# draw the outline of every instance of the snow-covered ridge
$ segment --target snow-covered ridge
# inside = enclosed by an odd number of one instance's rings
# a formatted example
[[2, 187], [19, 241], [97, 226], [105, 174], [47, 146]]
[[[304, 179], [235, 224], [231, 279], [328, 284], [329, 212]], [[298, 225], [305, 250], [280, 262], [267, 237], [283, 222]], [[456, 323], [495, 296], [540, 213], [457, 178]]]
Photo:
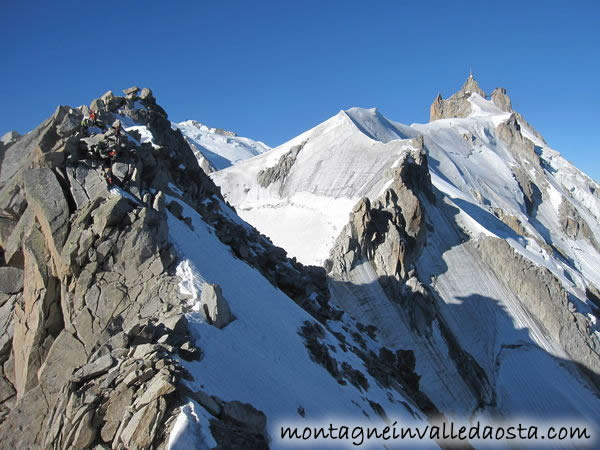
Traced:
[[[399, 299], [388, 294], [374, 261], [362, 260], [343, 275], [329, 273], [330, 302], [345, 310], [344, 321], [353, 316], [377, 327], [377, 344], [414, 354], [420, 389], [443, 413], [473, 418], [506, 417], [519, 413], [540, 416], [600, 417], [600, 405], [589, 386], [568, 365], [583, 358], [572, 356], [553, 325], [558, 317], [565, 317], [594, 333], [597, 310], [586, 297], [586, 287], [599, 283], [600, 254], [589, 239], [565, 231], [564, 204], [572, 205], [569, 219], [583, 218], [598, 237], [594, 188], [577, 169], [568, 165], [520, 118], [474, 91], [466, 98], [469, 114], [409, 126], [389, 120], [375, 109], [354, 108], [341, 112], [277, 148], [237, 162], [210, 175], [242, 217], [303, 263], [328, 264], [332, 248], [345, 238], [349, 215], [358, 201], [367, 196], [375, 204], [396, 181], [407, 160], [425, 152], [436, 202], [422, 200], [427, 239], [421, 254], [410, 269]], [[197, 379], [187, 385], [192, 390], [203, 390], [224, 400], [239, 400], [254, 405], [268, 415], [271, 436], [278, 431], [272, 426], [301, 410], [312, 420], [340, 410], [367, 410], [370, 398], [394, 414], [407, 415], [398, 405], [401, 392], [388, 392], [369, 376], [368, 398], [349, 386], [340, 386], [310, 360], [296, 331], [310, 316], [290, 302], [256, 270], [234, 257], [196, 212], [182, 201], [183, 215], [190, 219], [191, 227], [169, 215], [169, 233], [181, 259], [179, 270], [182, 292], [197, 298], [204, 281], [219, 284], [237, 318], [221, 331], [213, 328], [198, 314], [188, 315], [194, 336], [205, 345], [204, 359], [185, 366]], [[212, 440], [207, 418], [194, 412], [200, 407], [192, 401], [181, 412], [173, 439], [177, 445], [200, 445]], [[342, 322], [328, 321], [327, 343], [338, 359], [362, 370], [362, 362], [337, 343], [335, 329], [344, 335]], [[201, 125], [190, 123], [199, 139], [234, 139]], [[552, 288], [558, 305], [536, 305], [535, 293]], [[432, 293], [430, 311], [425, 300], [406, 294], [414, 288]], [[510, 269], [528, 275], [512, 285], [501, 276]], [[238, 373], [227, 370], [234, 365], [249, 376], [241, 382]], [[536, 289], [519, 285], [537, 277]]]
[[193, 120], [189, 120], [178, 123], [172, 123], [172, 127], [180, 130], [194, 151], [199, 161], [202, 168], [206, 171], [210, 172], [223, 169], [241, 161], [263, 153], [271, 149], [266, 144], [247, 138], [238, 136], [234, 133], [215, 128], [211, 128], [199, 122]]
[[[120, 117], [130, 146], [112, 166], [119, 185], [109, 189], [91, 153], [73, 157], [71, 144], [81, 138], [81, 110], [64, 107], [30, 136], [16, 139], [2, 163], [2, 173], [27, 150], [29, 157], [21, 161], [24, 196], [15, 196], [21, 182], [16, 176], [1, 198], [16, 199], [6, 247], [23, 238], [24, 257], [8, 249], [5, 262], [21, 265], [23, 280], [1, 307], [4, 315], [15, 304], [15, 349], [2, 345], [3, 357], [14, 358], [34, 348], [19, 336], [64, 326], [57, 336], [38, 334], [51, 347], [41, 368], [35, 354], [28, 374], [40, 387], [15, 386], [21, 394], [5, 422], [5, 402], [0, 407], [0, 436], [13, 448], [65, 447], [90, 448], [102, 441], [108, 446], [187, 448], [277, 448], [278, 424], [305, 423], [337, 417], [377, 425], [381, 419], [426, 421], [438, 413], [467, 420], [524, 417], [600, 421], [598, 298], [591, 289], [598, 285], [599, 245], [597, 185], [559, 157], [520, 117], [475, 92], [457, 99], [469, 103], [461, 115], [409, 126], [388, 120], [375, 109], [351, 108], [273, 150], [239, 162], [211, 175], [240, 214], [303, 262], [323, 263], [323, 268], [301, 266], [236, 215], [203, 171], [180, 132], [174, 130], [147, 88], [134, 103], [139, 88], [130, 88], [121, 99], [105, 93], [99, 113], [106, 124]], [[213, 138], [235, 139], [231, 133], [190, 124]], [[26, 378], [20, 364], [5, 364], [19, 383]], [[8, 371], [0, 373], [3, 391], [12, 384]], [[45, 316], [47, 301], [63, 320]], [[64, 231], [67, 235], [62, 252], [55, 246]], [[67, 260], [71, 265], [67, 277], [60, 268]], [[49, 142], [45, 161], [38, 150]], [[11, 333], [10, 321], [2, 321], [7, 336]], [[42, 162], [53, 166], [29, 169]]]
[[[313, 321], [312, 317], [294, 303], [280, 290], [275, 287], [255, 269], [232, 255], [229, 248], [222, 243], [194, 209], [182, 202], [185, 216], [191, 217], [192, 229], [169, 214], [169, 234], [181, 258], [177, 270], [181, 277], [180, 289], [186, 294], [194, 293], [196, 299], [204, 281], [221, 285], [236, 319], [223, 329], [213, 327], [197, 313], [187, 315], [192, 333], [203, 346], [204, 354], [201, 361], [183, 362], [195, 379], [187, 383], [191, 390], [202, 390], [226, 400], [235, 400], [250, 403], [265, 413], [269, 419], [269, 432], [273, 438], [277, 436], [279, 422], [297, 419], [300, 408], [303, 418], [318, 420], [333, 413], [356, 417], [362, 409], [363, 419], [371, 423], [377, 423], [380, 417], [373, 413], [369, 402], [376, 402], [399, 417], [408, 420], [414, 419], [406, 406], [412, 402], [395, 390], [383, 388], [365, 371], [369, 387], [368, 392], [363, 392], [350, 385], [341, 385], [322, 367], [313, 362], [298, 331], [306, 321]], [[192, 412], [199, 408], [192, 400], [181, 412], [170, 442], [170, 449], [202, 448], [203, 440], [212, 440], [206, 417]], [[341, 348], [339, 341], [328, 331], [325, 339], [339, 361], [364, 370], [363, 362], [351, 352]], [[336, 324], [342, 334], [341, 324]]]
[[376, 108], [366, 109], [355, 107], [343, 112], [348, 118], [350, 118], [360, 131], [367, 136], [374, 140], [386, 143], [392, 140], [403, 139], [408, 139], [416, 136], [406, 127], [399, 124], [394, 124], [386, 119]]

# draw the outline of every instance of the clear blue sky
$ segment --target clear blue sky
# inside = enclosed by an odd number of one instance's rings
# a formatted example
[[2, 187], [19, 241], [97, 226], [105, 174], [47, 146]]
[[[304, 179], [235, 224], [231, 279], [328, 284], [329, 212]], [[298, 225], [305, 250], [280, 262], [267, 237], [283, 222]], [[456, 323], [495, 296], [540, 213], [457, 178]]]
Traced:
[[26, 132], [50, 115], [58, 104], [81, 105], [111, 89], [117, 93], [133, 84], [150, 87], [173, 121], [195, 119], [212, 126], [225, 128], [275, 146], [350, 106], [377, 107], [388, 118], [409, 124], [428, 121], [429, 105], [439, 91], [445, 98], [459, 88], [471, 69], [486, 92], [498, 86], [506, 87], [515, 107], [545, 136], [548, 143], [594, 178], [600, 181], [600, 110], [597, 83], [600, 78], [600, 7], [596, 1], [430, 1], [426, 2], [380, 1], [196, 1], [192, 2], [140, 1], [85, 1], [29, 2], [3, 2], [0, 32], [0, 134], [11, 129]]

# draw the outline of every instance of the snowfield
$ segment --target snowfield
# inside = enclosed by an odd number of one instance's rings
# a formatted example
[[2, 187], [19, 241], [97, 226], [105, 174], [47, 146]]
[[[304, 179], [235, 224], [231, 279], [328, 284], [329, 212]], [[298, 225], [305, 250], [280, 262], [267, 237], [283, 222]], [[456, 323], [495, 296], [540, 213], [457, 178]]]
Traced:
[[172, 127], [180, 130], [186, 138], [198, 158], [205, 158], [214, 170], [220, 170], [230, 166], [238, 162], [263, 153], [271, 148], [261, 142], [242, 137], [237, 136], [232, 133], [211, 128], [201, 123], [191, 120], [179, 123], [172, 123]]
[[[322, 264], [354, 205], [362, 197], [377, 198], [392, 179], [391, 170], [403, 152], [412, 147], [410, 139], [423, 134], [433, 183], [460, 212], [461, 222], [471, 235], [485, 234], [505, 238], [506, 227], [498, 220], [487, 220], [492, 207], [499, 208], [520, 220], [528, 234], [524, 239], [508, 239], [512, 246], [521, 254], [552, 271], [569, 288], [585, 289], [585, 279], [600, 286], [600, 254], [587, 244], [565, 237], [559, 225], [559, 205], [565, 199], [575, 205], [596, 236], [600, 236], [600, 187], [539, 140], [523, 125], [523, 134], [540, 146], [541, 157], [552, 169], [545, 172], [548, 185], [548, 196], [543, 198], [534, 222], [527, 217], [524, 197], [512, 169], [518, 164], [515, 156], [495, 135], [495, 128], [511, 116], [475, 93], [469, 100], [474, 107], [469, 118], [442, 119], [426, 124], [403, 125], [386, 119], [375, 109], [354, 108], [341, 112], [325, 122], [267, 153], [241, 162], [232, 167], [212, 174], [213, 180], [220, 186], [225, 197], [242, 218], [270, 237], [274, 243], [305, 264]], [[259, 171], [275, 165], [290, 148], [304, 141], [305, 145], [284, 181], [264, 188], [256, 182]], [[544, 254], [534, 240], [546, 240], [560, 242], [567, 257], [577, 261], [576, 269]]]

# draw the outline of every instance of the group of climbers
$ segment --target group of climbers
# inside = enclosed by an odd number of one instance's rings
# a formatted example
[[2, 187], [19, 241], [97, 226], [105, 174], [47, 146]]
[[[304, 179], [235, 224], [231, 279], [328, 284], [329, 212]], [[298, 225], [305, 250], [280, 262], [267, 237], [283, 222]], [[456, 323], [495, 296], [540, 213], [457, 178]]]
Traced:
[[[109, 129], [107, 130], [103, 122], [99, 119], [94, 111], [89, 111], [84, 117], [81, 123], [81, 135], [88, 137], [81, 140], [86, 142], [87, 149], [92, 155], [97, 157], [103, 161], [104, 175], [109, 186], [113, 184], [112, 164], [119, 155], [120, 151], [127, 145], [123, 141], [123, 134], [121, 121], [117, 119], [113, 123]], [[90, 133], [90, 128], [98, 128], [101, 130], [106, 130], [102, 134], [98, 133]], [[99, 139], [88, 139], [95, 137]]]
[[104, 123], [98, 119], [95, 112], [90, 110], [88, 115], [84, 115], [81, 124], [81, 130], [86, 136], [88, 133], [88, 127], [94, 127], [104, 129], [105, 127]]

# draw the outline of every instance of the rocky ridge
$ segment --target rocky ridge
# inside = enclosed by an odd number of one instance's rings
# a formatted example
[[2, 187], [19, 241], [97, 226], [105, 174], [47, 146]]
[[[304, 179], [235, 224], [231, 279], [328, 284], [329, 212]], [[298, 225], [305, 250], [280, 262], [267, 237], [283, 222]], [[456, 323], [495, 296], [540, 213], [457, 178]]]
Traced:
[[[60, 107], [50, 119], [25, 136], [12, 135], [2, 140], [0, 178], [0, 328], [0, 436], [4, 445], [20, 448], [166, 448], [177, 414], [189, 407], [183, 400], [193, 399], [209, 417], [210, 432], [220, 448], [268, 448], [268, 417], [252, 405], [188, 388], [187, 362], [202, 361], [204, 351], [189, 329], [189, 308], [196, 302], [204, 322], [222, 331], [235, 328], [239, 320], [219, 284], [204, 283], [197, 299], [181, 293], [175, 268], [179, 257], [169, 238], [169, 219], [193, 230], [188, 206], [194, 209], [235, 257], [249, 265], [311, 315], [297, 331], [309, 356], [342, 388], [355, 390], [370, 407], [361, 412], [387, 418], [389, 412], [371, 397], [374, 385], [408, 400], [396, 403], [415, 418], [423, 414], [432, 420], [453, 412], [473, 418], [479, 411], [508, 413], [506, 386], [500, 383], [501, 359], [534, 346], [521, 336], [519, 342], [478, 350], [488, 331], [480, 333], [475, 344], [461, 330], [479, 327], [473, 320], [464, 328], [462, 316], [473, 319], [473, 307], [491, 328], [499, 320], [482, 294], [460, 305], [448, 302], [444, 276], [454, 252], [461, 254], [460, 264], [474, 257], [487, 284], [504, 286], [505, 292], [516, 295], [545, 336], [570, 358], [560, 363], [597, 390], [600, 343], [588, 317], [579, 310], [581, 301], [558, 275], [531, 262], [503, 239], [481, 237], [457, 218], [461, 198], [451, 200], [431, 180], [439, 175], [431, 137], [401, 138], [408, 148], [394, 164], [377, 173], [389, 180], [379, 194], [359, 199], [334, 244], [324, 268], [304, 266], [236, 216], [213, 183], [198, 166], [194, 153], [180, 132], [173, 128], [150, 90], [133, 87], [121, 97], [109, 92], [83, 108]], [[521, 116], [510, 111], [510, 98], [499, 88], [491, 95], [494, 105], [507, 113], [495, 128], [462, 132], [466, 144], [475, 146], [486, 137], [504, 147], [515, 160], [510, 170], [523, 211], [510, 211], [493, 204], [478, 191], [472, 202], [480, 204], [479, 219], [487, 209], [512, 239], [533, 239], [549, 256], [565, 252], [560, 243], [536, 232], [538, 213], [555, 195], [545, 173], [547, 167], [538, 138]], [[125, 146], [111, 165], [116, 185], [107, 185], [103, 164], [92, 151], [110, 133], [100, 128], [82, 131], [80, 123], [89, 108], [96, 112], [101, 122], [109, 124], [118, 119], [124, 124]], [[590, 216], [574, 202], [576, 193], [561, 196], [559, 224], [566, 236], [597, 246]], [[291, 147], [275, 165], [258, 172], [257, 183], [266, 190], [283, 184], [298, 161], [303, 144]], [[485, 95], [471, 77], [441, 114], [463, 118], [471, 95]], [[394, 318], [391, 328], [374, 321], [379, 309]], [[583, 294], [598, 305], [599, 291], [590, 283]], [[359, 362], [348, 364], [349, 353]], [[491, 333], [491, 340], [505, 338]]]
[[[388, 300], [399, 307], [406, 322], [421, 340], [432, 340], [436, 331], [442, 335], [457, 373], [471, 392], [477, 408], [495, 404], [495, 394], [486, 374], [471, 355], [461, 347], [442, 314], [434, 292], [417, 278], [416, 263], [421, 255], [421, 250], [426, 244], [429, 225], [426, 213], [436, 214], [436, 194], [431, 182], [426, 153], [422, 137], [412, 140], [413, 149], [407, 152], [390, 175], [393, 181], [383, 194], [377, 199], [362, 198], [352, 210], [348, 223], [340, 233], [325, 264], [328, 275], [336, 283], [355, 284], [361, 275], [354, 275], [360, 265], [371, 264]], [[444, 415], [428, 396], [417, 376], [406, 392], [415, 403], [433, 419], [439, 419]], [[401, 349], [396, 351], [398, 355], [409, 355], [413, 362], [417, 358], [436, 358], [435, 353], [425, 355], [420, 351]], [[393, 352], [383, 347], [379, 355], [372, 358], [385, 365]]]
[[[59, 106], [53, 116], [24, 137], [12, 134], [2, 141], [4, 155], [0, 175], [1, 238], [0, 301], [2, 336], [0, 351], [0, 434], [3, 444], [20, 448], [163, 448], [168, 440], [168, 428], [183, 398], [181, 392], [213, 407], [215, 434], [227, 443], [233, 429], [239, 438], [263, 441], [265, 416], [248, 405], [207, 398], [183, 388], [180, 381], [189, 376], [177, 360], [200, 358], [202, 354], [188, 334], [186, 315], [190, 299], [180, 293], [175, 268], [177, 254], [168, 238], [167, 213], [189, 224], [178, 201], [195, 207], [239, 257], [250, 262], [302, 304], [315, 291], [321, 292], [323, 306], [312, 306], [316, 316], [327, 312], [323, 272], [312, 272], [286, 258], [285, 253], [252, 229], [231, 219], [218, 189], [199, 167], [193, 153], [180, 132], [172, 129], [165, 112], [157, 103], [150, 89], [126, 89], [124, 98], [109, 92], [91, 102], [90, 108]], [[107, 137], [102, 128], [83, 129], [80, 123], [89, 110], [96, 112], [98, 123], [111, 123], [117, 119], [123, 123], [125, 143], [119, 155], [111, 162], [115, 185], [107, 184], [102, 163], [95, 155], [92, 148]], [[207, 307], [207, 321], [221, 328], [233, 319], [218, 286], [203, 290], [201, 300]], [[264, 423], [259, 427], [247, 425], [257, 417]], [[142, 143], [142, 133], [153, 137]]]
[[398, 163], [398, 167], [391, 170], [392, 183], [380, 197], [372, 202], [365, 196], [353, 208], [349, 222], [341, 232], [325, 264], [327, 271], [334, 275], [340, 275], [348, 272], [363, 259], [373, 261], [378, 275], [382, 277], [391, 277], [401, 281], [405, 281], [425, 237], [424, 213], [419, 196], [433, 200], [433, 196], [425, 152], [422, 139], [415, 139], [415, 149], [405, 154], [403, 160]]
[[[172, 412], [175, 387], [184, 374], [176, 358], [199, 357], [199, 351], [191, 344], [173, 266], [177, 256], [167, 238], [165, 192], [171, 192], [170, 182], [179, 184], [188, 176], [195, 180], [185, 192], [192, 202], [219, 192], [199, 169], [182, 136], [172, 132], [164, 110], [157, 105], [149, 89], [128, 89], [124, 98], [108, 92], [89, 106], [105, 124], [119, 118], [151, 129], [156, 143], [139, 144], [139, 135], [133, 130], [127, 133], [127, 152], [111, 164], [118, 184], [128, 190], [106, 184], [100, 164], [86, 146], [81, 121], [88, 108], [59, 107], [51, 118], [27, 135], [15, 139], [6, 150], [0, 177], [4, 232], [2, 255], [6, 283], [3, 316], [5, 342], [2, 348], [2, 421], [0, 431], [4, 444], [22, 448], [88, 448], [96, 445], [129, 448], [147, 448], [164, 438], [164, 419]], [[190, 165], [186, 175], [176, 168], [181, 163]]]

